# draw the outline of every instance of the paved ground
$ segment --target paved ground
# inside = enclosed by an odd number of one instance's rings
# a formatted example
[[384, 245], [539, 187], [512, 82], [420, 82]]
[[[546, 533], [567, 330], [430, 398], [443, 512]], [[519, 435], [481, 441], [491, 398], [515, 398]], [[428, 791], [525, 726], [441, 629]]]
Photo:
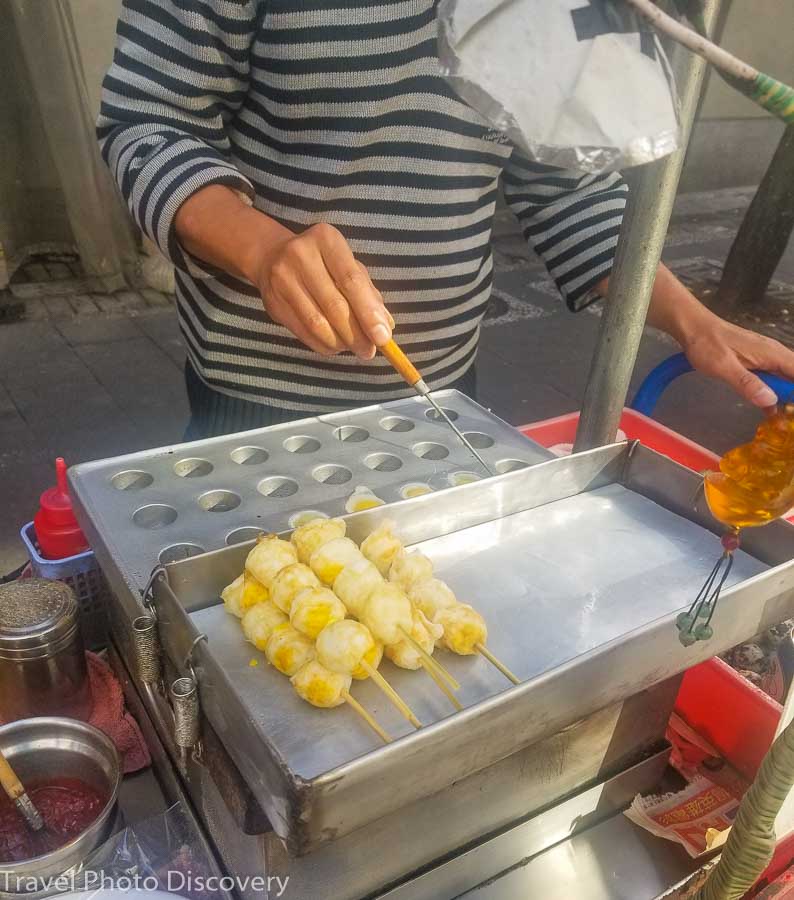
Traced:
[[[52, 460], [62, 454], [71, 464], [179, 441], [186, 422], [187, 409], [182, 380], [183, 351], [170, 299], [153, 291], [103, 294], [67, 260], [29, 265], [0, 310], [23, 319], [0, 324], [0, 472], [3, 513], [0, 519], [0, 575], [25, 559], [17, 530], [34, 515], [39, 492], [52, 482]], [[526, 249], [509, 215], [499, 214], [496, 243], [497, 260], [494, 299], [483, 334], [479, 364], [481, 401], [513, 424], [521, 424], [579, 409], [600, 319], [597, 310], [571, 316], [560, 303], [541, 266]], [[735, 191], [680, 198], [664, 258], [681, 276], [702, 288], [715, 281], [751, 192]], [[693, 374], [667, 392], [656, 415], [661, 421], [720, 452], [751, 433], [758, 416], [738, 403], [726, 390]], [[634, 384], [656, 364], [677, 349], [664, 336], [649, 332], [643, 342]], [[794, 247], [790, 251], [776, 278], [775, 293], [783, 310], [789, 302], [794, 316]], [[769, 332], [793, 340], [781, 314], [781, 323], [758, 323]]]

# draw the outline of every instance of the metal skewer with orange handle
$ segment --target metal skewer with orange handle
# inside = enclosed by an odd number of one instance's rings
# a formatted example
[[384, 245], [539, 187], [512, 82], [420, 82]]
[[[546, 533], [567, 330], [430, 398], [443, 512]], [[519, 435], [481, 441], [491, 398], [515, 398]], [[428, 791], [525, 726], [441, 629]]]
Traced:
[[421, 375], [396, 342], [392, 339], [379, 348], [379, 349], [405, 381], [422, 397], [428, 401], [435, 409], [439, 417], [445, 421], [464, 445], [483, 467], [490, 476], [494, 474], [486, 462], [466, 437], [456, 426], [441, 406], [436, 402]]

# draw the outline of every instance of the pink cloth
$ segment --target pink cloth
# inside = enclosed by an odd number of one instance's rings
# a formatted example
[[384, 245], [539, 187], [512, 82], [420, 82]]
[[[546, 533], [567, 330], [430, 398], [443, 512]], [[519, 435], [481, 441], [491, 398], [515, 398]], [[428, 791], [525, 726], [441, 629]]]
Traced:
[[120, 755], [123, 773], [128, 774], [147, 767], [152, 763], [148, 748], [137, 723], [125, 708], [121, 685], [108, 664], [94, 653], [88, 652], [86, 654], [94, 706], [89, 723], [105, 733], [114, 743]]

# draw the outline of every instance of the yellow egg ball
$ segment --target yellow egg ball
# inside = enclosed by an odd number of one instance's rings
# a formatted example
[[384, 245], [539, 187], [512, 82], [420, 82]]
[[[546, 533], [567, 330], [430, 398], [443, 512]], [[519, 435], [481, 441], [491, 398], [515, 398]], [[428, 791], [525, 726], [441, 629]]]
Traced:
[[295, 690], [302, 699], [314, 706], [321, 708], [332, 708], [340, 705], [345, 702], [344, 694], [349, 690], [351, 683], [350, 676], [328, 670], [316, 660], [312, 660], [300, 668], [291, 678], [291, 682]]
[[332, 671], [352, 674], [360, 665], [362, 660], [375, 646], [375, 641], [367, 628], [356, 620], [346, 619], [330, 624], [319, 633], [316, 640], [316, 654], [319, 662]]
[[407, 592], [414, 583], [433, 577], [433, 565], [430, 559], [419, 551], [407, 552], [402, 550], [395, 556], [389, 571], [389, 580]]
[[349, 613], [356, 618], [360, 618], [368, 598], [375, 587], [383, 584], [383, 579], [375, 565], [366, 559], [362, 558], [344, 567], [335, 580], [333, 586], [334, 591], [345, 605]]
[[314, 658], [315, 652], [313, 641], [302, 634], [289, 624], [285, 623], [274, 628], [265, 648], [265, 654], [268, 660], [278, 671], [290, 677], [296, 673], [305, 663]]
[[390, 521], [385, 521], [364, 540], [361, 545], [361, 553], [375, 565], [383, 576], [387, 575], [395, 557], [402, 548], [402, 543], [394, 532], [395, 524]]
[[311, 521], [296, 528], [292, 533], [291, 540], [296, 549], [299, 561], [308, 565], [313, 554], [322, 546], [335, 539], [344, 537], [346, 532], [346, 524], [344, 520], [339, 518], [331, 519], [316, 518]]
[[457, 604], [457, 599], [453, 591], [442, 581], [436, 578], [428, 578], [414, 582], [407, 591], [410, 600], [416, 607], [420, 609], [427, 618], [432, 619], [440, 609], [446, 608]]
[[444, 630], [441, 640], [441, 644], [453, 652], [460, 655], [472, 655], [477, 653], [476, 645], [486, 643], [488, 634], [485, 621], [481, 615], [469, 605], [460, 604], [440, 610], [434, 618], [435, 624], [441, 625]]
[[297, 552], [293, 545], [286, 541], [282, 540], [275, 535], [268, 535], [259, 539], [257, 543], [247, 556], [245, 565], [246, 571], [266, 587], [270, 587], [277, 574], [285, 567], [297, 562]]
[[247, 571], [244, 574], [244, 585], [240, 603], [240, 608], [244, 613], [252, 607], [258, 604], [265, 602], [269, 599], [269, 590]]
[[319, 579], [325, 584], [332, 585], [339, 574], [345, 567], [361, 559], [362, 555], [355, 543], [347, 538], [336, 538], [318, 548], [312, 555], [310, 561], [310, 566]]
[[222, 590], [221, 595], [226, 611], [237, 618], [241, 618], [243, 614], [241, 605], [245, 579], [242, 573], [232, 582]]
[[288, 617], [270, 602], [265, 602], [254, 605], [242, 617], [242, 629], [246, 639], [259, 650], [265, 652], [267, 643], [276, 627], [288, 623]]
[[293, 601], [290, 613], [290, 619], [292, 626], [312, 640], [316, 639], [320, 632], [330, 624], [344, 619], [346, 615], [346, 608], [339, 598], [329, 589], [324, 587], [306, 589], [299, 593]]
[[273, 602], [282, 612], [289, 614], [293, 602], [298, 593], [305, 589], [320, 586], [319, 580], [309, 567], [301, 563], [293, 563], [280, 571], [271, 584], [271, 598]]

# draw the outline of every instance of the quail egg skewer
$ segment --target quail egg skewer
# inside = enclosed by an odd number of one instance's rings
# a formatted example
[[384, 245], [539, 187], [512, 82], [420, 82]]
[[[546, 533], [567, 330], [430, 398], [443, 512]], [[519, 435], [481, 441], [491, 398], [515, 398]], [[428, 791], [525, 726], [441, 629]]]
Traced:
[[[380, 632], [375, 643], [382, 647], [384, 636], [390, 644], [412, 643], [413, 612], [408, 601], [396, 587], [385, 582], [375, 564], [363, 557], [352, 541], [334, 539], [316, 549], [312, 557], [312, 564], [318, 575], [329, 562], [335, 564], [345, 557], [352, 560], [338, 572], [333, 582], [334, 593], [339, 597], [353, 616], [361, 622], [365, 622], [367, 606], [373, 593], [384, 592], [380, 605], [371, 616]], [[432, 645], [429, 654], [421, 645], [416, 649], [422, 660], [421, 664], [457, 708], [461, 708], [459, 702], [450, 693], [443, 681], [445, 677], [457, 690], [460, 686], [432, 657]], [[381, 677], [377, 670], [378, 662], [367, 661], [371, 668], [368, 673], [390, 697], [404, 715], [415, 725], [418, 721], [399, 696], [392, 696], [390, 684], [380, 682]], [[356, 630], [348, 624], [336, 630], [338, 634], [345, 633], [354, 640]], [[398, 663], [406, 655], [398, 653], [393, 657]]]
[[[314, 635], [310, 637], [291, 624], [284, 610], [292, 612], [299, 594], [309, 594], [297, 606], [292, 619], [306, 631], [315, 632], [329, 622], [346, 615], [346, 608], [331, 591], [321, 588], [319, 580], [308, 566], [297, 563], [298, 551], [294, 544], [269, 536], [259, 540], [247, 557], [245, 571], [222, 591], [222, 599], [228, 611], [240, 619], [244, 635], [258, 649], [264, 652], [271, 665], [290, 678], [294, 689], [302, 699], [319, 707], [328, 708], [346, 701], [386, 743], [392, 739], [370, 714], [348, 693], [352, 676], [329, 671], [315, 660]], [[376, 668], [382, 657], [382, 648], [378, 644], [369, 655]], [[339, 537], [339, 519], [333, 528], [325, 531], [325, 535]], [[274, 598], [284, 609], [269, 599], [269, 588], [274, 588]], [[296, 543], [306, 551], [307, 541]], [[341, 522], [341, 536], [346, 525]]]
[[409, 635], [402, 640], [385, 648], [385, 653], [392, 662], [402, 668], [415, 670], [423, 667], [456, 709], [460, 710], [464, 707], [452, 692], [449, 685], [440, 671], [434, 666], [428, 664], [427, 659], [431, 658], [437, 642], [443, 633], [443, 628], [427, 619], [419, 608], [413, 607], [413, 625]]
[[331, 708], [347, 703], [381, 738], [386, 744], [393, 740], [368, 711], [364, 709], [350, 693], [351, 676], [329, 670], [315, 659], [304, 664], [290, 679], [296, 693], [304, 700], [314, 706], [321, 708]]
[[[376, 546], [388, 539], [388, 552], [393, 554], [391, 566], [388, 571], [389, 581], [400, 586], [411, 595], [412, 602], [418, 605], [429, 619], [445, 628], [445, 634], [441, 640], [442, 645], [456, 653], [460, 652], [456, 647], [465, 650], [460, 655], [479, 653], [516, 685], [521, 682], [486, 646], [487, 630], [484, 619], [471, 607], [458, 603], [454, 594], [444, 582], [433, 577], [433, 565], [431, 560], [419, 551], [406, 552], [396, 536], [391, 523], [385, 523], [366, 540], [377, 534]], [[452, 676], [429, 655], [426, 662], [439, 666], [438, 674], [443, 674], [449, 680]], [[461, 605], [466, 609], [451, 612]], [[478, 636], [478, 640], [471, 642], [471, 636]], [[451, 629], [450, 636], [446, 636], [447, 628]]]
[[347, 674], [353, 677], [370, 677], [398, 710], [414, 727], [421, 728], [422, 724], [405, 702], [369, 660], [380, 660], [382, 652], [368, 628], [359, 622], [349, 619], [330, 624], [318, 636], [316, 646], [317, 659], [328, 669]]

